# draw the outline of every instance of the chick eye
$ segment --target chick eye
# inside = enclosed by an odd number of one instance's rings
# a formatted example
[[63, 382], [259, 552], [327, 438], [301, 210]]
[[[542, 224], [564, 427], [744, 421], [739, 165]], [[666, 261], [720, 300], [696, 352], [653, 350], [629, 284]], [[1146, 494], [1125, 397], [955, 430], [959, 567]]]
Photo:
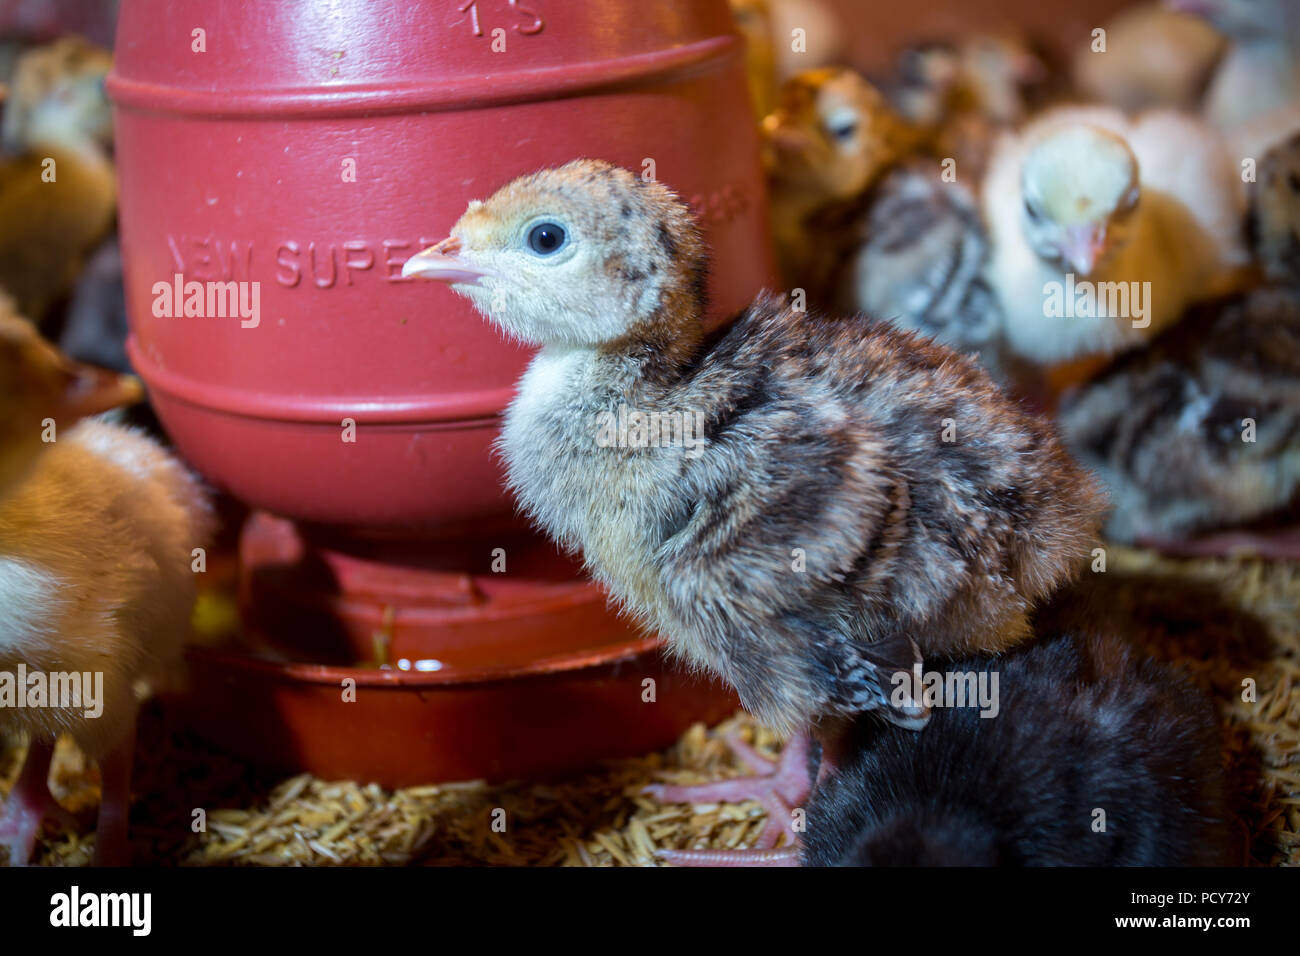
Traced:
[[527, 239], [528, 245], [531, 250], [539, 255], [545, 256], [554, 253], [564, 245], [567, 237], [564, 228], [555, 223], [546, 222], [535, 225], [529, 232]]
[[1028, 198], [1026, 198], [1024, 205], [1025, 212], [1031, 220], [1036, 221], [1041, 220], [1041, 215], [1038, 210]]
[[844, 141], [850, 138], [858, 131], [859, 121], [857, 114], [851, 110], [844, 109], [832, 113], [825, 121], [825, 129], [835, 140]]

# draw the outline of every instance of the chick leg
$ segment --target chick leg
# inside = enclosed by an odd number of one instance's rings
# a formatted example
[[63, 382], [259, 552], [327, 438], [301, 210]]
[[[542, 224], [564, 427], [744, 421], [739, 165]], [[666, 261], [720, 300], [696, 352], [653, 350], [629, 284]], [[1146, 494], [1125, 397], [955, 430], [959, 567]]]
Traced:
[[654, 784], [644, 791], [665, 803], [704, 803], [758, 801], [767, 812], [767, 819], [753, 850], [722, 851], [664, 850], [657, 855], [678, 865], [723, 866], [797, 865], [798, 849], [792, 845], [776, 848], [776, 844], [783, 830], [787, 832], [793, 811], [807, 796], [811, 787], [809, 768], [810, 739], [807, 734], [800, 734], [790, 740], [776, 763], [762, 757], [734, 733], [727, 736], [728, 745], [756, 775], [697, 785]]
[[52, 817], [71, 829], [75, 829], [76, 820], [55, 801], [49, 790], [48, 777], [54, 750], [54, 744], [33, 739], [29, 744], [24, 764], [19, 776], [5, 802], [4, 809], [0, 816], [0, 846], [8, 846], [10, 866], [25, 866], [30, 861], [42, 822]]
[[130, 787], [136, 738], [135, 719], [133, 715], [124, 740], [101, 761], [101, 800], [98, 817], [94, 855], [94, 865], [99, 866], [128, 866], [131, 861], [128, 830], [131, 791]]

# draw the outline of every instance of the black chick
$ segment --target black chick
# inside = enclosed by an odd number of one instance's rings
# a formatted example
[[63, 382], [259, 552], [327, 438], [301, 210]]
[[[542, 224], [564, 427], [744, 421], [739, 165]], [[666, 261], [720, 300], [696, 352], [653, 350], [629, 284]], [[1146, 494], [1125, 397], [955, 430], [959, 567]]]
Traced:
[[1098, 866], [1211, 866], [1241, 861], [1229, 824], [1218, 727], [1208, 699], [1184, 678], [1160, 663], [1140, 658], [1125, 641], [1111, 634], [1074, 631], [1027, 643], [998, 656], [972, 658], [942, 667], [945, 672], [997, 678], [997, 716], [985, 717], [974, 707], [938, 707], [925, 731], [915, 735], [877, 721], [860, 721], [854, 729], [851, 757], [815, 790], [809, 808], [801, 862], [808, 866], [1067, 865]]

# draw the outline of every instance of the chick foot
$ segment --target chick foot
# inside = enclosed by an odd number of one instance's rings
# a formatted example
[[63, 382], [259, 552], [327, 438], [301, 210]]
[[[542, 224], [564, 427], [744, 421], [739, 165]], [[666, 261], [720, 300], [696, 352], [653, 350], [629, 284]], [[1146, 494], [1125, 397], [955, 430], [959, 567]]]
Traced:
[[76, 819], [55, 801], [48, 788], [48, 776], [53, 753], [53, 744], [33, 740], [29, 745], [27, 755], [19, 777], [5, 801], [3, 810], [0, 814], [0, 845], [8, 848], [10, 866], [26, 866], [30, 861], [42, 823], [48, 819], [53, 819], [69, 829], [77, 829]]
[[798, 849], [792, 844], [777, 848], [776, 844], [783, 831], [795, 836], [788, 828], [794, 809], [808, 796], [811, 786], [808, 762], [810, 740], [807, 734], [800, 734], [791, 739], [776, 762], [764, 758], [732, 731], [726, 738], [728, 744], [755, 775], [696, 785], [653, 784], [645, 792], [664, 802], [698, 804], [755, 800], [765, 808], [767, 819], [754, 847], [747, 850], [662, 850], [657, 856], [677, 865], [700, 866], [789, 866], [798, 864]]

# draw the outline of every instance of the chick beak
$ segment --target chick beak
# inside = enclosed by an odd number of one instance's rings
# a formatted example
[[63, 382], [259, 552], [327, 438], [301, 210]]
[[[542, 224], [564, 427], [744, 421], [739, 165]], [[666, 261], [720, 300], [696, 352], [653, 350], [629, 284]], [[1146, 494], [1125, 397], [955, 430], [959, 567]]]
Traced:
[[144, 389], [139, 379], [132, 375], [125, 375], [83, 364], [67, 361], [61, 370], [67, 378], [58, 413], [65, 419], [74, 421], [122, 406], [138, 403], [145, 398]]
[[1077, 274], [1085, 276], [1092, 272], [1105, 249], [1104, 229], [1090, 225], [1077, 225], [1066, 228], [1060, 247], [1060, 255], [1065, 264]]
[[449, 237], [409, 258], [402, 267], [402, 278], [415, 277], [452, 284], [460, 283], [477, 284], [488, 272], [459, 258], [461, 248], [460, 239]]
[[766, 117], [763, 122], [761, 132], [762, 157], [769, 172], [778, 169], [782, 163], [806, 153], [810, 142], [809, 136], [791, 119], [781, 114], [773, 113]]

